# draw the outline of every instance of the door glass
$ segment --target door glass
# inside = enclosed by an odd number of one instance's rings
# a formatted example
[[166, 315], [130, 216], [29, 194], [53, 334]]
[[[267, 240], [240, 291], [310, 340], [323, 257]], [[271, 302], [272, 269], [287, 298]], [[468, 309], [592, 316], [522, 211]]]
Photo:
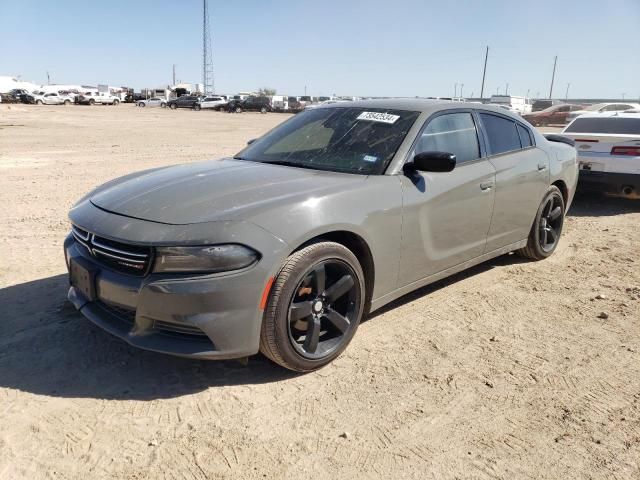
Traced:
[[481, 119], [489, 140], [490, 152], [493, 155], [521, 149], [520, 139], [517, 131], [515, 127], [515, 122], [499, 116], [484, 113], [480, 113]]
[[431, 120], [421, 135], [416, 146], [414, 154], [429, 151], [435, 151], [446, 152], [454, 154], [458, 163], [462, 163], [480, 158], [479, 146], [475, 124], [471, 113], [453, 113], [441, 115]]

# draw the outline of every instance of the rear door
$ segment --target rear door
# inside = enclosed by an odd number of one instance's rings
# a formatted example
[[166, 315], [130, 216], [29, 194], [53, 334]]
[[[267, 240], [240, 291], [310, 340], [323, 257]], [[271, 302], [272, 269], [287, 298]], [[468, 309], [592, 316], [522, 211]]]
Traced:
[[471, 109], [456, 110], [448, 110], [430, 117], [417, 139], [408, 158], [425, 151], [442, 151], [456, 154], [457, 165], [452, 172], [417, 172], [401, 176], [403, 187], [403, 203], [402, 250], [399, 281], [399, 288], [462, 263], [479, 256], [484, 252], [494, 201], [495, 169], [486, 157], [482, 141], [478, 134], [476, 119]]
[[487, 253], [523, 240], [528, 236], [540, 203], [549, 185], [549, 160], [545, 152], [535, 147], [533, 135], [529, 128], [509, 117], [491, 112], [480, 111], [478, 115], [481, 121], [483, 134], [488, 147], [489, 159], [496, 171], [495, 204], [486, 246]]

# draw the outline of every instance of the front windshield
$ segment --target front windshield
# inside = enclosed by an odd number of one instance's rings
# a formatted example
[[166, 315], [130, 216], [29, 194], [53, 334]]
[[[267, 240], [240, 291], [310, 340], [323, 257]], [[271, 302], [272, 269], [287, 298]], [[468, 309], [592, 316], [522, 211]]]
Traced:
[[420, 112], [374, 108], [319, 108], [300, 113], [268, 134], [247, 147], [235, 157], [237, 159], [348, 173], [365, 174], [382, 174], [418, 116]]

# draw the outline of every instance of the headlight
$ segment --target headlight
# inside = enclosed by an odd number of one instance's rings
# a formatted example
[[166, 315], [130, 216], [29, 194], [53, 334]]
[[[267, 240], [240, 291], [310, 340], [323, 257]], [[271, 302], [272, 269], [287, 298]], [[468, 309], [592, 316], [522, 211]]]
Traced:
[[212, 273], [242, 269], [256, 262], [259, 258], [259, 253], [245, 246], [235, 244], [191, 247], [165, 247], [157, 248], [154, 272], [203, 272]]

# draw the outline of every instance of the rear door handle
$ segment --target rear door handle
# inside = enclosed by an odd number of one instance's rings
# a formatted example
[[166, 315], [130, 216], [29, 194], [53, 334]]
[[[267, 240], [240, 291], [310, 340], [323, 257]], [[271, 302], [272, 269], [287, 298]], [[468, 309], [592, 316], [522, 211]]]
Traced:
[[481, 190], [486, 191], [486, 190], [490, 190], [494, 185], [494, 183], [492, 182], [484, 182], [480, 184], [480, 186]]
[[538, 171], [541, 171], [546, 170], [547, 166], [546, 164], [540, 163], [539, 162], [537, 169], [538, 167]]

